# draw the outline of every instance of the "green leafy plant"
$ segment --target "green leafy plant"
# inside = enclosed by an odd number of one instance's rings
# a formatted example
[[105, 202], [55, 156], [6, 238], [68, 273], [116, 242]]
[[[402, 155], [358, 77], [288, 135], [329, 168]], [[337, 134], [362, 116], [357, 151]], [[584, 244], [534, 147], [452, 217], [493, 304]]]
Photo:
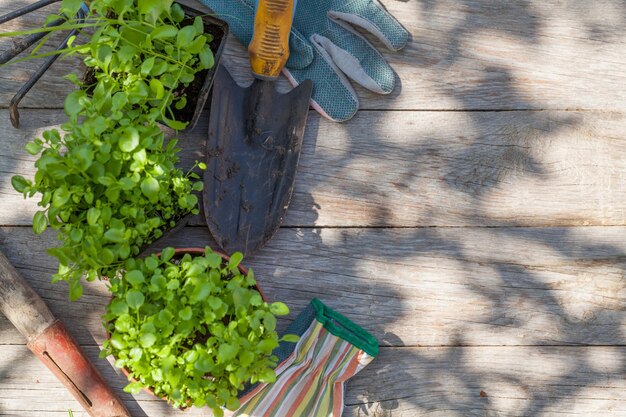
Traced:
[[[119, 121], [122, 117], [120, 104], [127, 104], [136, 112], [142, 112], [174, 129], [181, 130], [188, 123], [175, 119], [175, 111], [187, 107], [186, 89], [199, 72], [214, 67], [214, 57], [210, 47], [213, 35], [205, 33], [204, 23], [200, 15], [194, 18], [186, 17], [183, 8], [172, 0], [94, 0], [90, 2], [87, 16], [81, 20], [75, 15], [84, 3], [79, 0], [63, 0], [58, 14], [48, 16], [46, 23], [63, 17], [67, 21], [61, 25], [30, 30], [1, 33], [0, 37], [10, 37], [42, 32], [50, 34], [60, 30], [77, 29], [81, 33], [86, 29], [94, 31], [79, 37], [71, 37], [66, 48], [45, 53], [39, 52], [50, 36], [45, 36], [29, 56], [11, 62], [17, 63], [23, 60], [43, 57], [54, 54], [83, 56], [91, 78], [85, 87], [94, 94], [96, 109], [101, 112], [111, 112]], [[113, 95], [117, 95], [117, 108], [112, 109]], [[76, 74], [71, 74], [67, 77], [78, 83]], [[78, 39], [87, 41], [78, 45]]]
[[[53, 279], [70, 282], [70, 298], [74, 300], [82, 295], [81, 277], [85, 274], [88, 280], [114, 274], [126, 259], [137, 254], [181, 218], [190, 213], [197, 213], [197, 198], [193, 192], [203, 188], [196, 173], [185, 174], [175, 166], [179, 158], [175, 138], [166, 144], [158, 122], [176, 129], [183, 129], [187, 124], [176, 119], [174, 111], [186, 107], [185, 89], [199, 71], [213, 66], [213, 56], [208, 44], [211, 35], [205, 35], [202, 20], [198, 16], [187, 25], [182, 7], [171, 1], [95, 0], [90, 3], [90, 15], [84, 22], [70, 21], [56, 29], [94, 27], [95, 32], [87, 44], [76, 46], [69, 45], [63, 53], [85, 55], [84, 62], [91, 70], [92, 82], [83, 84], [74, 73], [67, 77], [81, 88], [67, 95], [64, 107], [69, 120], [61, 126], [62, 132], [52, 128], [25, 146], [28, 153], [40, 156], [35, 164], [37, 171], [32, 181], [16, 175], [12, 179], [12, 186], [26, 197], [41, 193], [40, 210], [33, 216], [33, 230], [39, 235], [49, 226], [59, 231], [61, 246], [48, 251], [59, 260], [60, 267]], [[72, 16], [81, 5], [81, 1], [63, 0], [61, 10], [65, 16]], [[195, 165], [203, 170], [204, 163]]]
[[[274, 382], [276, 359], [271, 353], [280, 341], [276, 332], [276, 315], [288, 315], [288, 307], [279, 301], [268, 305], [256, 289], [253, 271], [243, 272], [238, 266], [242, 259], [241, 253], [235, 253], [228, 261], [207, 247], [202, 254], [177, 256], [172, 248], [165, 248], [160, 256], [152, 255], [144, 259], [128, 259], [124, 273], [109, 281], [113, 298], [103, 318], [105, 326], [110, 335], [103, 345], [102, 357], [113, 355], [116, 359], [115, 366], [126, 368], [133, 381], [124, 389], [133, 394], [147, 387], [156, 395], [165, 398], [176, 407], [209, 406], [217, 417], [223, 415], [222, 405], [233, 411], [239, 407], [237, 393], [248, 382]], [[297, 336], [287, 335], [282, 340], [297, 341]]]
[[[139, 254], [141, 249], [162, 235], [164, 229], [174, 226], [175, 222], [189, 213], [198, 213], [197, 198], [193, 191], [202, 189], [202, 183], [192, 181], [199, 176], [194, 173], [185, 174], [174, 166], [178, 161], [175, 139], [164, 145], [164, 133], [154, 124], [121, 125], [103, 116], [85, 117], [81, 124], [71, 121], [63, 126], [66, 133], [62, 136], [57, 130], [50, 130], [27, 145], [27, 150], [33, 154], [42, 153], [35, 164], [37, 170], [34, 180], [28, 180], [18, 175], [12, 178], [13, 187], [27, 197], [39, 193], [43, 196], [38, 204], [45, 209], [35, 213], [33, 220], [34, 233], [42, 233], [48, 225], [57, 230], [61, 246], [49, 249], [49, 253], [58, 258], [60, 265], [54, 280], [70, 281], [70, 297], [76, 300], [82, 293], [80, 279], [84, 273], [89, 280], [114, 274], [128, 257]], [[90, 109], [93, 98], [89, 98], [84, 91], [79, 90], [69, 95], [65, 110], [71, 113], [75, 100], [83, 103], [82, 109]]]

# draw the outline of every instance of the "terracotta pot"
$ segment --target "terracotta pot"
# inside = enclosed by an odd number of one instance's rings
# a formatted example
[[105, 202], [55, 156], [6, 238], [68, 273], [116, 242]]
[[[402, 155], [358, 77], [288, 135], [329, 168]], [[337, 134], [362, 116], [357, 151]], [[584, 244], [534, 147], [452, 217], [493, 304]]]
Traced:
[[[205, 248], [176, 248], [173, 258], [181, 257], [185, 254], [196, 255], [200, 256], [205, 254]], [[258, 283], [253, 287], [259, 292], [264, 302], [269, 302], [263, 290], [259, 287]], [[131, 372], [126, 368], [121, 368], [122, 373], [132, 382], [137, 382], [137, 380], [129, 376]], [[154, 396], [163, 400], [167, 401], [167, 398], [163, 397], [158, 397], [150, 388], [146, 387], [142, 389], [148, 393]], [[247, 275], [248, 269], [241, 265], [238, 265], [238, 269], [243, 275]], [[231, 258], [229, 256], [218, 251], [213, 250], [213, 252], [220, 255], [224, 259], [227, 261]], [[106, 338], [109, 339], [111, 334], [106, 329]], [[156, 255], [160, 256], [162, 252], [157, 252]], [[111, 300], [114, 298], [112, 296]]]

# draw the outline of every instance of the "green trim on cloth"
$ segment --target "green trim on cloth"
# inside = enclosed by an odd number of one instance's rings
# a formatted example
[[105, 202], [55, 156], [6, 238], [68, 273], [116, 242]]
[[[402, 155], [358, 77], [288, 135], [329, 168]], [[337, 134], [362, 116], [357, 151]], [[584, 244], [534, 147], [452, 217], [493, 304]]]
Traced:
[[377, 339], [364, 329], [344, 316], [326, 306], [319, 299], [315, 298], [311, 302], [316, 311], [316, 320], [322, 324], [330, 333], [347, 341], [356, 347], [362, 350], [375, 358], [379, 352], [379, 348]]

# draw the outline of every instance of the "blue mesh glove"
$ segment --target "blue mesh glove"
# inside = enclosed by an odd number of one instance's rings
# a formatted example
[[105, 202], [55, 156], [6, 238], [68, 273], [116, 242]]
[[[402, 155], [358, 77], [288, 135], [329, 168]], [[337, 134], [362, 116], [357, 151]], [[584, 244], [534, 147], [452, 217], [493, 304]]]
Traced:
[[[298, 0], [290, 40], [290, 57], [284, 72], [294, 86], [306, 79], [312, 79], [313, 85], [312, 106], [324, 116], [336, 121], [349, 120], [359, 108], [358, 98], [348, 79], [352, 79], [364, 87], [379, 94], [388, 94], [393, 90], [395, 82], [394, 72], [375, 48], [357, 33], [354, 27], [358, 26], [372, 33], [391, 50], [399, 50], [406, 45], [409, 33], [375, 0]], [[229, 23], [232, 32], [245, 46], [251, 42], [254, 17], [254, 0], [198, 0]]]

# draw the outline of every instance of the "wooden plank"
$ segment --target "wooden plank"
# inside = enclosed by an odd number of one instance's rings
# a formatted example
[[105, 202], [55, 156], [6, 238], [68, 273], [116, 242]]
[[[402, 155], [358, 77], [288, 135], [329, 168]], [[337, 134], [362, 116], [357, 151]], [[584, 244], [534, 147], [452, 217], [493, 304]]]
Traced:
[[[448, 417], [467, 416], [623, 416], [626, 412], [626, 383], [623, 378], [623, 368], [626, 357], [625, 347], [458, 347], [454, 348], [383, 348], [379, 357], [347, 383], [344, 416], [374, 417], [444, 416]], [[22, 345], [0, 345], [0, 415], [21, 417], [68, 416], [60, 413], [72, 408], [76, 417], [87, 416], [63, 387]], [[206, 410], [194, 409], [184, 412], [177, 411], [144, 393], [132, 397], [120, 391], [126, 381], [105, 360], [98, 360], [98, 347], [86, 347], [87, 354], [95, 361], [107, 380], [116, 390], [133, 415], [139, 417], [199, 416], [206, 415]]]
[[[623, 307], [626, 300], [626, 252], [625, 227], [579, 227], [575, 228], [439, 228], [403, 229], [282, 229], [266, 248], [244, 263], [254, 269], [259, 282], [270, 299], [285, 301], [292, 309], [291, 319], [315, 297], [367, 328], [386, 346], [533, 345], [589, 344], [598, 345], [625, 344], [622, 328], [626, 323], [626, 314]], [[55, 315], [63, 320], [81, 345], [99, 343], [104, 337], [100, 317], [109, 298], [105, 283], [88, 283], [86, 293], [78, 302], [67, 302], [67, 288], [63, 283], [51, 284], [50, 279], [55, 267], [54, 260], [45, 254], [45, 248], [55, 244], [53, 234], [47, 232], [36, 239], [27, 227], [0, 228], [0, 246], [12, 263], [47, 302]], [[179, 247], [212, 245], [207, 228], [187, 227], [163, 243]], [[0, 319], [0, 344], [19, 344], [25, 341], [5, 319]]]
[[463, 347], [459, 348], [383, 348], [380, 357], [348, 383], [346, 399], [347, 409], [344, 415], [382, 417], [436, 416], [440, 417], [481, 416], [623, 416], [626, 412], [626, 384], [623, 379], [623, 368], [626, 351], [621, 347], [572, 347], [568, 348], [504, 347]]
[[[416, 0], [402, 1], [383, 0], [384, 5], [410, 32], [411, 41], [402, 52], [391, 53], [374, 40], [398, 75], [397, 88], [390, 96], [379, 96], [357, 87], [363, 109], [624, 109], [626, 105], [626, 92], [622, 87], [626, 80], [623, 68], [626, 63], [626, 33], [623, 28], [624, 3], [611, 0], [580, 2], [553, 0], [534, 2], [519, 0], [503, 3], [477, 0], [424, 2]], [[59, 107], [70, 84], [60, 77], [78, 68], [75, 59], [56, 63], [24, 101], [24, 107]], [[0, 106], [8, 106], [9, 99], [38, 64], [33, 61], [0, 70]], [[225, 62], [242, 80], [249, 78], [247, 56], [243, 47], [232, 38], [228, 44]], [[42, 20], [45, 13], [36, 13], [22, 20], [2, 25], [2, 32], [35, 25]], [[17, 7], [12, 0], [0, 0], [0, 14]], [[9, 43], [2, 38], [0, 48], [6, 48]]]
[[[623, 196], [626, 173], [626, 119], [622, 113], [541, 111], [537, 112], [395, 112], [368, 112], [349, 123], [342, 125], [311, 117], [307, 127], [295, 191], [285, 222], [286, 226], [521, 226], [624, 225], [626, 220], [626, 200]], [[25, 143], [41, 133], [42, 129], [61, 122], [64, 116], [60, 110], [29, 110], [22, 129], [16, 130], [9, 126], [7, 111], [0, 109], [0, 131], [5, 132], [0, 157], [0, 225], [28, 225], [37, 209], [37, 199], [25, 200], [10, 186], [10, 176], [16, 174], [34, 177], [34, 159], [23, 148]], [[192, 134], [181, 135], [183, 166], [190, 167], [195, 160], [203, 159], [208, 116], [204, 116]]]

